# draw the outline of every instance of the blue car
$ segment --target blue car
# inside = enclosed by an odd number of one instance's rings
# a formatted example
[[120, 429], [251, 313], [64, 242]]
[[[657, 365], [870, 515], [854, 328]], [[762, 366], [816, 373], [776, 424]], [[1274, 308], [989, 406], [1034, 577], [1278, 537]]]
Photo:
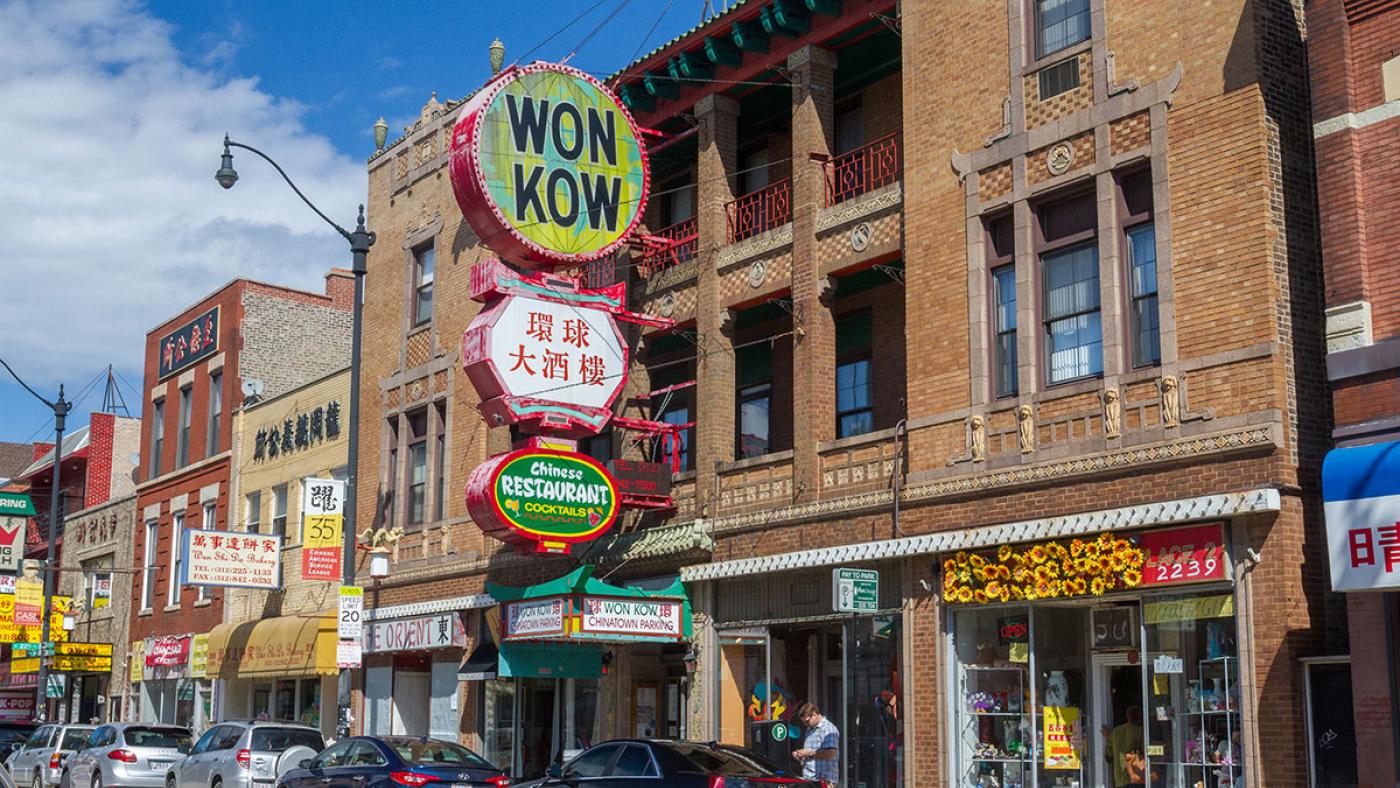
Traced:
[[509, 788], [508, 776], [480, 756], [459, 744], [435, 739], [401, 736], [371, 737], [363, 736], [343, 739], [284, 774], [277, 784], [279, 788], [428, 788]]

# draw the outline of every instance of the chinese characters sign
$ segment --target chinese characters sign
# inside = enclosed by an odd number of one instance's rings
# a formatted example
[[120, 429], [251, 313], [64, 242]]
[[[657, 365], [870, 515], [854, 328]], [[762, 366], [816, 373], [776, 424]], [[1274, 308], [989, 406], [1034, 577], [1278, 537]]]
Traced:
[[1400, 441], [1331, 450], [1326, 456], [1323, 467], [1323, 495], [1332, 585], [1335, 591], [1379, 590], [1400, 588]]
[[566, 636], [566, 607], [569, 601], [560, 597], [512, 602], [503, 606], [503, 640], [512, 640]]
[[606, 256], [620, 247], [645, 212], [649, 180], [647, 155], [634, 119], [610, 91], [590, 75], [561, 65], [540, 63], [505, 70], [467, 101], [453, 129], [450, 168], [453, 190], [465, 218], [486, 246], [521, 265], [561, 265], [588, 262]]
[[583, 597], [582, 602], [582, 613], [579, 623], [579, 636], [595, 635], [619, 635], [641, 637], [662, 637], [678, 639], [682, 636], [682, 621], [683, 603], [679, 600], [643, 599], [621, 599], [594, 597]]
[[340, 435], [342, 412], [340, 402], [332, 400], [324, 407], [318, 406], [309, 411], [296, 414], [276, 423], [259, 428], [254, 438], [253, 451], [253, 462], [260, 462], [305, 449], [327, 440], [334, 440]]
[[1228, 563], [1224, 543], [1224, 528], [1222, 522], [1142, 532], [1139, 540], [1140, 546], [1147, 556], [1142, 575], [1142, 586], [1182, 584], [1226, 579]]
[[216, 306], [174, 331], [162, 337], [158, 347], [158, 379], [163, 379], [217, 353], [219, 346], [220, 308]]
[[340, 580], [342, 566], [345, 483], [338, 480], [306, 478], [303, 485], [302, 578], [312, 580]]
[[367, 636], [363, 653], [373, 653], [459, 647], [466, 646], [465, 629], [457, 615], [450, 613], [425, 617], [371, 623], [367, 629]]
[[590, 540], [605, 532], [614, 522], [618, 509], [616, 485], [604, 467], [587, 455], [541, 449], [525, 449], [492, 458], [476, 469], [468, 480], [467, 505], [473, 519], [484, 531], [525, 551], [568, 553], [572, 544]]
[[500, 423], [539, 422], [551, 432], [581, 437], [599, 432], [611, 416], [611, 408], [625, 384], [629, 351], [611, 313], [588, 304], [589, 290], [559, 295], [579, 298], [562, 302], [513, 294], [492, 302], [473, 319], [463, 337], [463, 363], [467, 374], [482, 401], [482, 411]]
[[275, 535], [236, 533], [213, 530], [185, 529], [181, 583], [185, 585], [226, 586], [261, 588], [278, 588], [280, 584], [280, 568], [281, 536]]
[[1077, 746], [1080, 711], [1079, 707], [1044, 706], [1044, 768], [1049, 769], [1079, 770], [1081, 764]]
[[147, 643], [144, 653], [144, 664], [146, 668], [167, 667], [172, 667], [184, 664], [189, 661], [191, 640], [189, 635], [151, 638]]
[[41, 626], [44, 606], [44, 587], [39, 572], [39, 562], [26, 560], [24, 564], [23, 573], [16, 579], [15, 590], [15, 599], [13, 611], [13, 623], [18, 626]]

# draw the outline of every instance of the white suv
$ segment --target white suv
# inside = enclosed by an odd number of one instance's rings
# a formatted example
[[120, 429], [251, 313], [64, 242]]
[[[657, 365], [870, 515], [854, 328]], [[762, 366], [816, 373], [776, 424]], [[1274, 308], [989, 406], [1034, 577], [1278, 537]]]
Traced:
[[281, 774], [324, 749], [325, 742], [319, 729], [293, 723], [266, 721], [226, 721], [215, 725], [204, 734], [184, 758], [174, 763], [165, 779], [165, 788], [270, 788]]

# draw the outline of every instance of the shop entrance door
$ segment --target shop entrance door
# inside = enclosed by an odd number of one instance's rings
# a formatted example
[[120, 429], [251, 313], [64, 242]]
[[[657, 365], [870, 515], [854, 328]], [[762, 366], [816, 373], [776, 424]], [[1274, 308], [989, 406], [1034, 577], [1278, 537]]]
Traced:
[[1142, 665], [1131, 663], [1126, 652], [1093, 654], [1093, 714], [1083, 733], [1087, 750], [1094, 763], [1094, 785], [1098, 788], [1117, 788], [1124, 785], [1136, 785], [1132, 772], [1123, 762], [1128, 753], [1135, 753], [1134, 758], [1140, 758], [1145, 754], [1143, 740], [1143, 690]]
[[529, 779], [544, 775], [554, 753], [559, 751], [555, 713], [557, 705], [557, 679], [521, 679], [519, 694], [520, 712], [517, 716], [520, 727], [518, 756], [519, 760], [514, 774]]
[[426, 736], [428, 732], [428, 711], [430, 704], [430, 675], [426, 673], [412, 672], [397, 672], [394, 678], [394, 688], [393, 699], [394, 709], [392, 730], [396, 735]]

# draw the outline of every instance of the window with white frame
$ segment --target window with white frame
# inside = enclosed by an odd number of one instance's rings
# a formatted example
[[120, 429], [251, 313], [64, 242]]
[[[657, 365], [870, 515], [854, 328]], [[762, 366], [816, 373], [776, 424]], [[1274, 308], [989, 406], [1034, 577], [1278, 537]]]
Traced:
[[431, 244], [414, 250], [414, 286], [413, 323], [415, 327], [426, 324], [431, 321], [433, 314], [435, 262], [435, 249]]
[[261, 491], [253, 491], [246, 494], [244, 500], [244, 530], [248, 533], [261, 533]]
[[285, 538], [287, 534], [288, 487], [285, 483], [272, 487], [272, 510], [271, 514], [272, 524], [271, 533], [276, 534]]
[[172, 514], [171, 531], [171, 572], [169, 577], [167, 606], [178, 606], [181, 601], [181, 576], [183, 565], [183, 541], [182, 536], [185, 518], [183, 513]]
[[159, 523], [153, 519], [145, 523], [144, 555], [142, 569], [142, 585], [141, 606], [142, 610], [149, 610], [153, 608], [156, 589], [157, 575], [159, 568], [157, 561]]
[[1047, 383], [1051, 385], [1101, 374], [1103, 370], [1102, 329], [1100, 305], [1099, 266], [1094, 195], [1089, 193], [1041, 206], [1037, 209], [1037, 251], [1039, 255], [1042, 297], [1041, 316], [1044, 327], [1044, 359]]

